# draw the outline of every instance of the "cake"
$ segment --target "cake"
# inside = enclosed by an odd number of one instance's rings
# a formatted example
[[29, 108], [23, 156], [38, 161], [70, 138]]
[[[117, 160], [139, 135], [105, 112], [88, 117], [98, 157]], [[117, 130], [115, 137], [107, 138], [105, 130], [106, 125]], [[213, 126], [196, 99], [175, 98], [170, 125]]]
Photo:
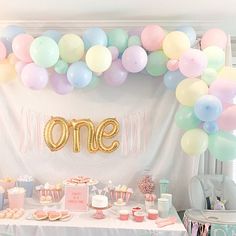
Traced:
[[104, 195], [96, 195], [92, 197], [92, 207], [99, 208], [106, 208], [108, 205], [108, 197]]

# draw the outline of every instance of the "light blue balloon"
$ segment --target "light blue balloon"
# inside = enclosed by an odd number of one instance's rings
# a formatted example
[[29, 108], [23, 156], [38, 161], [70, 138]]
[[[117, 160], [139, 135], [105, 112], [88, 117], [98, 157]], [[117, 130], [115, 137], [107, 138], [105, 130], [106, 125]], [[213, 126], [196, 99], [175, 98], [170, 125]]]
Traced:
[[12, 41], [18, 34], [22, 34], [26, 32], [25, 31], [22, 27], [13, 25], [10, 25], [6, 27], [1, 31], [1, 33], [0, 37], [3, 38], [5, 38], [7, 41], [12, 42]]
[[197, 36], [196, 32], [193, 27], [189, 26], [184, 26], [177, 29], [177, 30], [185, 33], [188, 37], [190, 41], [191, 46], [193, 46], [196, 41]]
[[69, 82], [75, 87], [79, 88], [83, 88], [87, 86], [91, 82], [92, 78], [92, 73], [87, 66], [85, 62], [79, 61], [80, 62], [76, 62], [70, 65], [67, 72], [67, 77]]
[[194, 106], [194, 111], [196, 115], [198, 118], [199, 119], [203, 121], [214, 121], [218, 118], [222, 111], [222, 105], [220, 100], [216, 97], [212, 95], [204, 95], [198, 99]]
[[84, 32], [82, 37], [83, 37], [84, 44], [86, 49], [87, 49], [93, 46], [98, 45], [107, 46], [107, 43], [108, 41], [106, 33], [100, 28], [89, 28]]
[[58, 43], [61, 37], [62, 37], [62, 33], [59, 32], [55, 30], [48, 30], [42, 33], [44, 34], [41, 35], [46, 36], [51, 38]]
[[185, 79], [185, 76], [178, 70], [174, 71], [168, 71], [164, 76], [164, 83], [167, 88], [171, 90], [175, 90], [178, 84], [184, 79]]
[[7, 53], [8, 56], [11, 52], [12, 54], [12, 42], [9, 41], [5, 38], [0, 38], [0, 40], [5, 46]]
[[204, 122], [203, 127], [203, 128], [208, 134], [212, 134], [218, 132], [219, 128], [216, 122], [214, 121], [210, 121], [208, 122]]

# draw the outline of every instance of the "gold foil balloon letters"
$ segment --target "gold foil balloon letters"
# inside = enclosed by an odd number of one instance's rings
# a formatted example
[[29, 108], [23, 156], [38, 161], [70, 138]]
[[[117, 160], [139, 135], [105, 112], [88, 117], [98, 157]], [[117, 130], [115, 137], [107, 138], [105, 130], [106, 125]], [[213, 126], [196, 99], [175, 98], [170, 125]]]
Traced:
[[[87, 150], [92, 153], [99, 151], [105, 152], [106, 153], [110, 153], [116, 150], [119, 146], [119, 141], [113, 140], [109, 145], [107, 140], [114, 138], [119, 132], [119, 125], [118, 121], [114, 118], [108, 118], [102, 121], [96, 128], [93, 122], [89, 119], [84, 119], [68, 121], [63, 118], [59, 117], [52, 117], [47, 123], [44, 130], [44, 138], [47, 145], [51, 151], [57, 151], [65, 146], [69, 138], [70, 133], [70, 129], [72, 129], [73, 139], [73, 152], [80, 152], [81, 148], [81, 128], [83, 127], [87, 128]], [[54, 137], [55, 135], [54, 130], [56, 126], [60, 127], [59, 138], [58, 136], [56, 142]]]

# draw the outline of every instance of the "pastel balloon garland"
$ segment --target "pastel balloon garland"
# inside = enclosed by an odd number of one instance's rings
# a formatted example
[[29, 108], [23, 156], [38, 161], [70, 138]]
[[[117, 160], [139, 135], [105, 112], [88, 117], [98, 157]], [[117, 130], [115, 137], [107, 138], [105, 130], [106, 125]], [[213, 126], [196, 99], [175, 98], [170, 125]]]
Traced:
[[129, 73], [139, 73], [145, 69], [149, 75], [156, 77], [163, 76], [164, 83], [167, 88], [176, 92], [176, 97], [182, 106], [177, 112], [175, 117], [176, 125], [185, 131], [181, 140], [182, 149], [189, 155], [199, 155], [208, 149], [213, 156], [220, 160], [232, 160], [236, 158], [236, 138], [232, 133], [236, 128], [236, 108], [235, 104], [236, 88], [236, 74], [233, 69], [225, 67], [225, 49], [227, 41], [227, 35], [220, 29], [211, 29], [204, 33], [200, 41], [200, 48], [196, 47], [196, 31], [191, 27], [182, 27], [172, 32], [167, 32], [158, 25], [148, 25], [139, 33], [129, 35], [127, 31], [118, 28], [107, 32], [99, 28], [91, 28], [86, 30], [81, 37], [72, 33], [63, 35], [55, 30], [50, 30], [35, 38], [27, 33], [19, 26], [8, 26], [2, 30], [0, 44], [0, 80], [5, 81], [18, 75], [25, 86], [32, 89], [37, 90], [45, 88], [50, 80], [53, 90], [59, 94], [67, 94], [75, 88], [83, 88], [97, 85], [101, 78], [111, 86], [119, 86], [126, 82]]

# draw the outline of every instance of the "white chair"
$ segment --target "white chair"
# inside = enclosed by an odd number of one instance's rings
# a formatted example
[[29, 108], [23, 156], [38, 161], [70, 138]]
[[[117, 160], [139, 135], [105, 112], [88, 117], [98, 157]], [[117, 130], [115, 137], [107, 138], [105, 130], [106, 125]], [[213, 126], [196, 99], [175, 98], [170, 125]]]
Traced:
[[220, 197], [221, 200], [226, 200], [226, 202], [225, 206], [226, 210], [236, 210], [236, 184], [228, 177], [221, 175], [200, 175], [198, 176], [194, 176], [191, 180], [189, 186], [189, 195], [191, 208], [200, 210], [207, 209], [207, 203], [206, 205], [207, 199], [206, 201], [207, 197], [213, 198]]

